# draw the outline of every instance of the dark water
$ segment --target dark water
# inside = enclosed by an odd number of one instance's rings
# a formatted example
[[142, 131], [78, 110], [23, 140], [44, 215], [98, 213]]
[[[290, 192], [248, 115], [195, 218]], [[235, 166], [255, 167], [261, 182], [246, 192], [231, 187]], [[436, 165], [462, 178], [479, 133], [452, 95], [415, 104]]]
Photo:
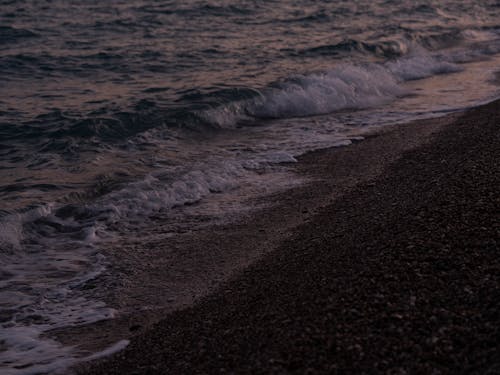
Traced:
[[[500, 58], [500, 1], [284, 1], [105, 1], [0, 1], [0, 265], [0, 370], [9, 374], [51, 371], [74, 362], [72, 351], [38, 335], [50, 329], [91, 322], [112, 316], [114, 312], [82, 291], [86, 282], [100, 273], [106, 264], [98, 249], [116, 237], [133, 236], [147, 228], [149, 215], [168, 214], [184, 204], [209, 201], [214, 193], [224, 193], [250, 185], [249, 194], [259, 194], [263, 179], [269, 188], [279, 184], [270, 172], [262, 179], [262, 169], [277, 162], [293, 162], [296, 155], [311, 149], [349, 143], [370, 126], [445, 113], [471, 106], [498, 96], [498, 88], [493, 80]], [[220, 206], [211, 213], [219, 215], [223, 210]]]

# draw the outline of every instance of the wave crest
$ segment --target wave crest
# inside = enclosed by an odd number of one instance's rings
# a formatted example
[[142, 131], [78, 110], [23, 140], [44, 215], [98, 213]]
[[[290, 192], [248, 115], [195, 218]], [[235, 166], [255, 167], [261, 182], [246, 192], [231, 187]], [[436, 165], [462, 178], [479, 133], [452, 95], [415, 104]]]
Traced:
[[454, 63], [432, 55], [422, 48], [418, 48], [399, 59], [388, 60], [384, 63], [350, 64], [340, 64], [334, 68], [326, 71], [292, 77], [259, 91], [259, 95], [247, 100], [237, 100], [198, 112], [199, 117], [209, 124], [215, 127], [228, 128], [257, 119], [301, 117], [325, 114], [341, 110], [352, 109], [362, 109], [384, 104], [409, 93], [403, 84], [407, 81], [425, 78], [435, 75], [461, 71], [463, 69]]

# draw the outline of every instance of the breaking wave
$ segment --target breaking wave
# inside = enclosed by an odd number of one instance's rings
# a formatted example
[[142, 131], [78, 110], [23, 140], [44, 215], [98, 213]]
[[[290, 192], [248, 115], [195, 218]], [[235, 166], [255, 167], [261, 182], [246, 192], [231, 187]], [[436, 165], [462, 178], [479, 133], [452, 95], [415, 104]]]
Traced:
[[235, 101], [198, 112], [201, 119], [214, 126], [224, 128], [233, 127], [252, 120], [271, 118], [284, 118], [320, 115], [348, 109], [362, 109], [381, 105], [396, 99], [409, 93], [403, 83], [407, 81], [421, 79], [435, 75], [457, 72], [463, 69], [451, 59], [447, 60], [440, 56], [435, 56], [422, 48], [418, 48], [403, 57], [381, 63], [349, 64], [342, 63], [329, 70], [305, 75], [297, 75], [259, 91], [255, 97], [241, 101]]

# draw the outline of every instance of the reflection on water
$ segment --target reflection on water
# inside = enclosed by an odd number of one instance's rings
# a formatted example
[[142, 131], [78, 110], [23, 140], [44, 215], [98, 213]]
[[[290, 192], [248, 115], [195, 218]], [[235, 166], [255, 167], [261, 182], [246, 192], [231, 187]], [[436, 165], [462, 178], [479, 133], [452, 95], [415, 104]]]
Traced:
[[171, 106], [186, 95], [198, 95], [229, 87], [262, 87], [273, 81], [298, 73], [329, 68], [339, 60], [371, 61], [399, 56], [406, 53], [414, 42], [433, 50], [460, 44], [464, 38], [463, 32], [470, 29], [479, 34], [498, 27], [498, 9], [494, 1], [478, 2], [443, 1], [437, 6], [432, 2], [394, 1], [381, 3], [376, 1], [346, 2], [309, 1], [260, 3], [249, 1], [207, 3], [203, 1], [165, 2], [115, 0], [105, 5], [95, 2], [53, 1], [49, 4], [36, 1], [12, 1], [2, 5], [1, 22], [9, 27], [2, 29], [0, 70], [4, 105], [16, 114], [15, 120], [32, 117], [55, 108], [82, 113], [132, 105], [140, 99], [149, 99], [166, 106]]

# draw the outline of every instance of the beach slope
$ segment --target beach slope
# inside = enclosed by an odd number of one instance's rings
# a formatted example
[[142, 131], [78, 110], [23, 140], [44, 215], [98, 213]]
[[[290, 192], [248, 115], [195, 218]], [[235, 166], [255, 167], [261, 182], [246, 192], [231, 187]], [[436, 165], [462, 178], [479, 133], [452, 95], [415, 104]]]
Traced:
[[[442, 127], [428, 141], [413, 149], [402, 152], [374, 178], [353, 185], [330, 203], [319, 209], [282, 241], [276, 249], [252, 264], [213, 293], [191, 307], [171, 313], [158, 323], [134, 338], [126, 349], [110, 357], [79, 369], [84, 374], [165, 373], [175, 374], [208, 373], [388, 373], [500, 373], [500, 283], [499, 218], [500, 102], [494, 102], [469, 111]], [[327, 178], [338, 161], [339, 149], [328, 149], [302, 156], [299, 168]], [[349, 147], [363, 159], [370, 145], [369, 139]], [[377, 136], [377, 142], [389, 149], [397, 130]], [[312, 183], [308, 187], [310, 195], [325, 194], [324, 184], [317, 192]]]

